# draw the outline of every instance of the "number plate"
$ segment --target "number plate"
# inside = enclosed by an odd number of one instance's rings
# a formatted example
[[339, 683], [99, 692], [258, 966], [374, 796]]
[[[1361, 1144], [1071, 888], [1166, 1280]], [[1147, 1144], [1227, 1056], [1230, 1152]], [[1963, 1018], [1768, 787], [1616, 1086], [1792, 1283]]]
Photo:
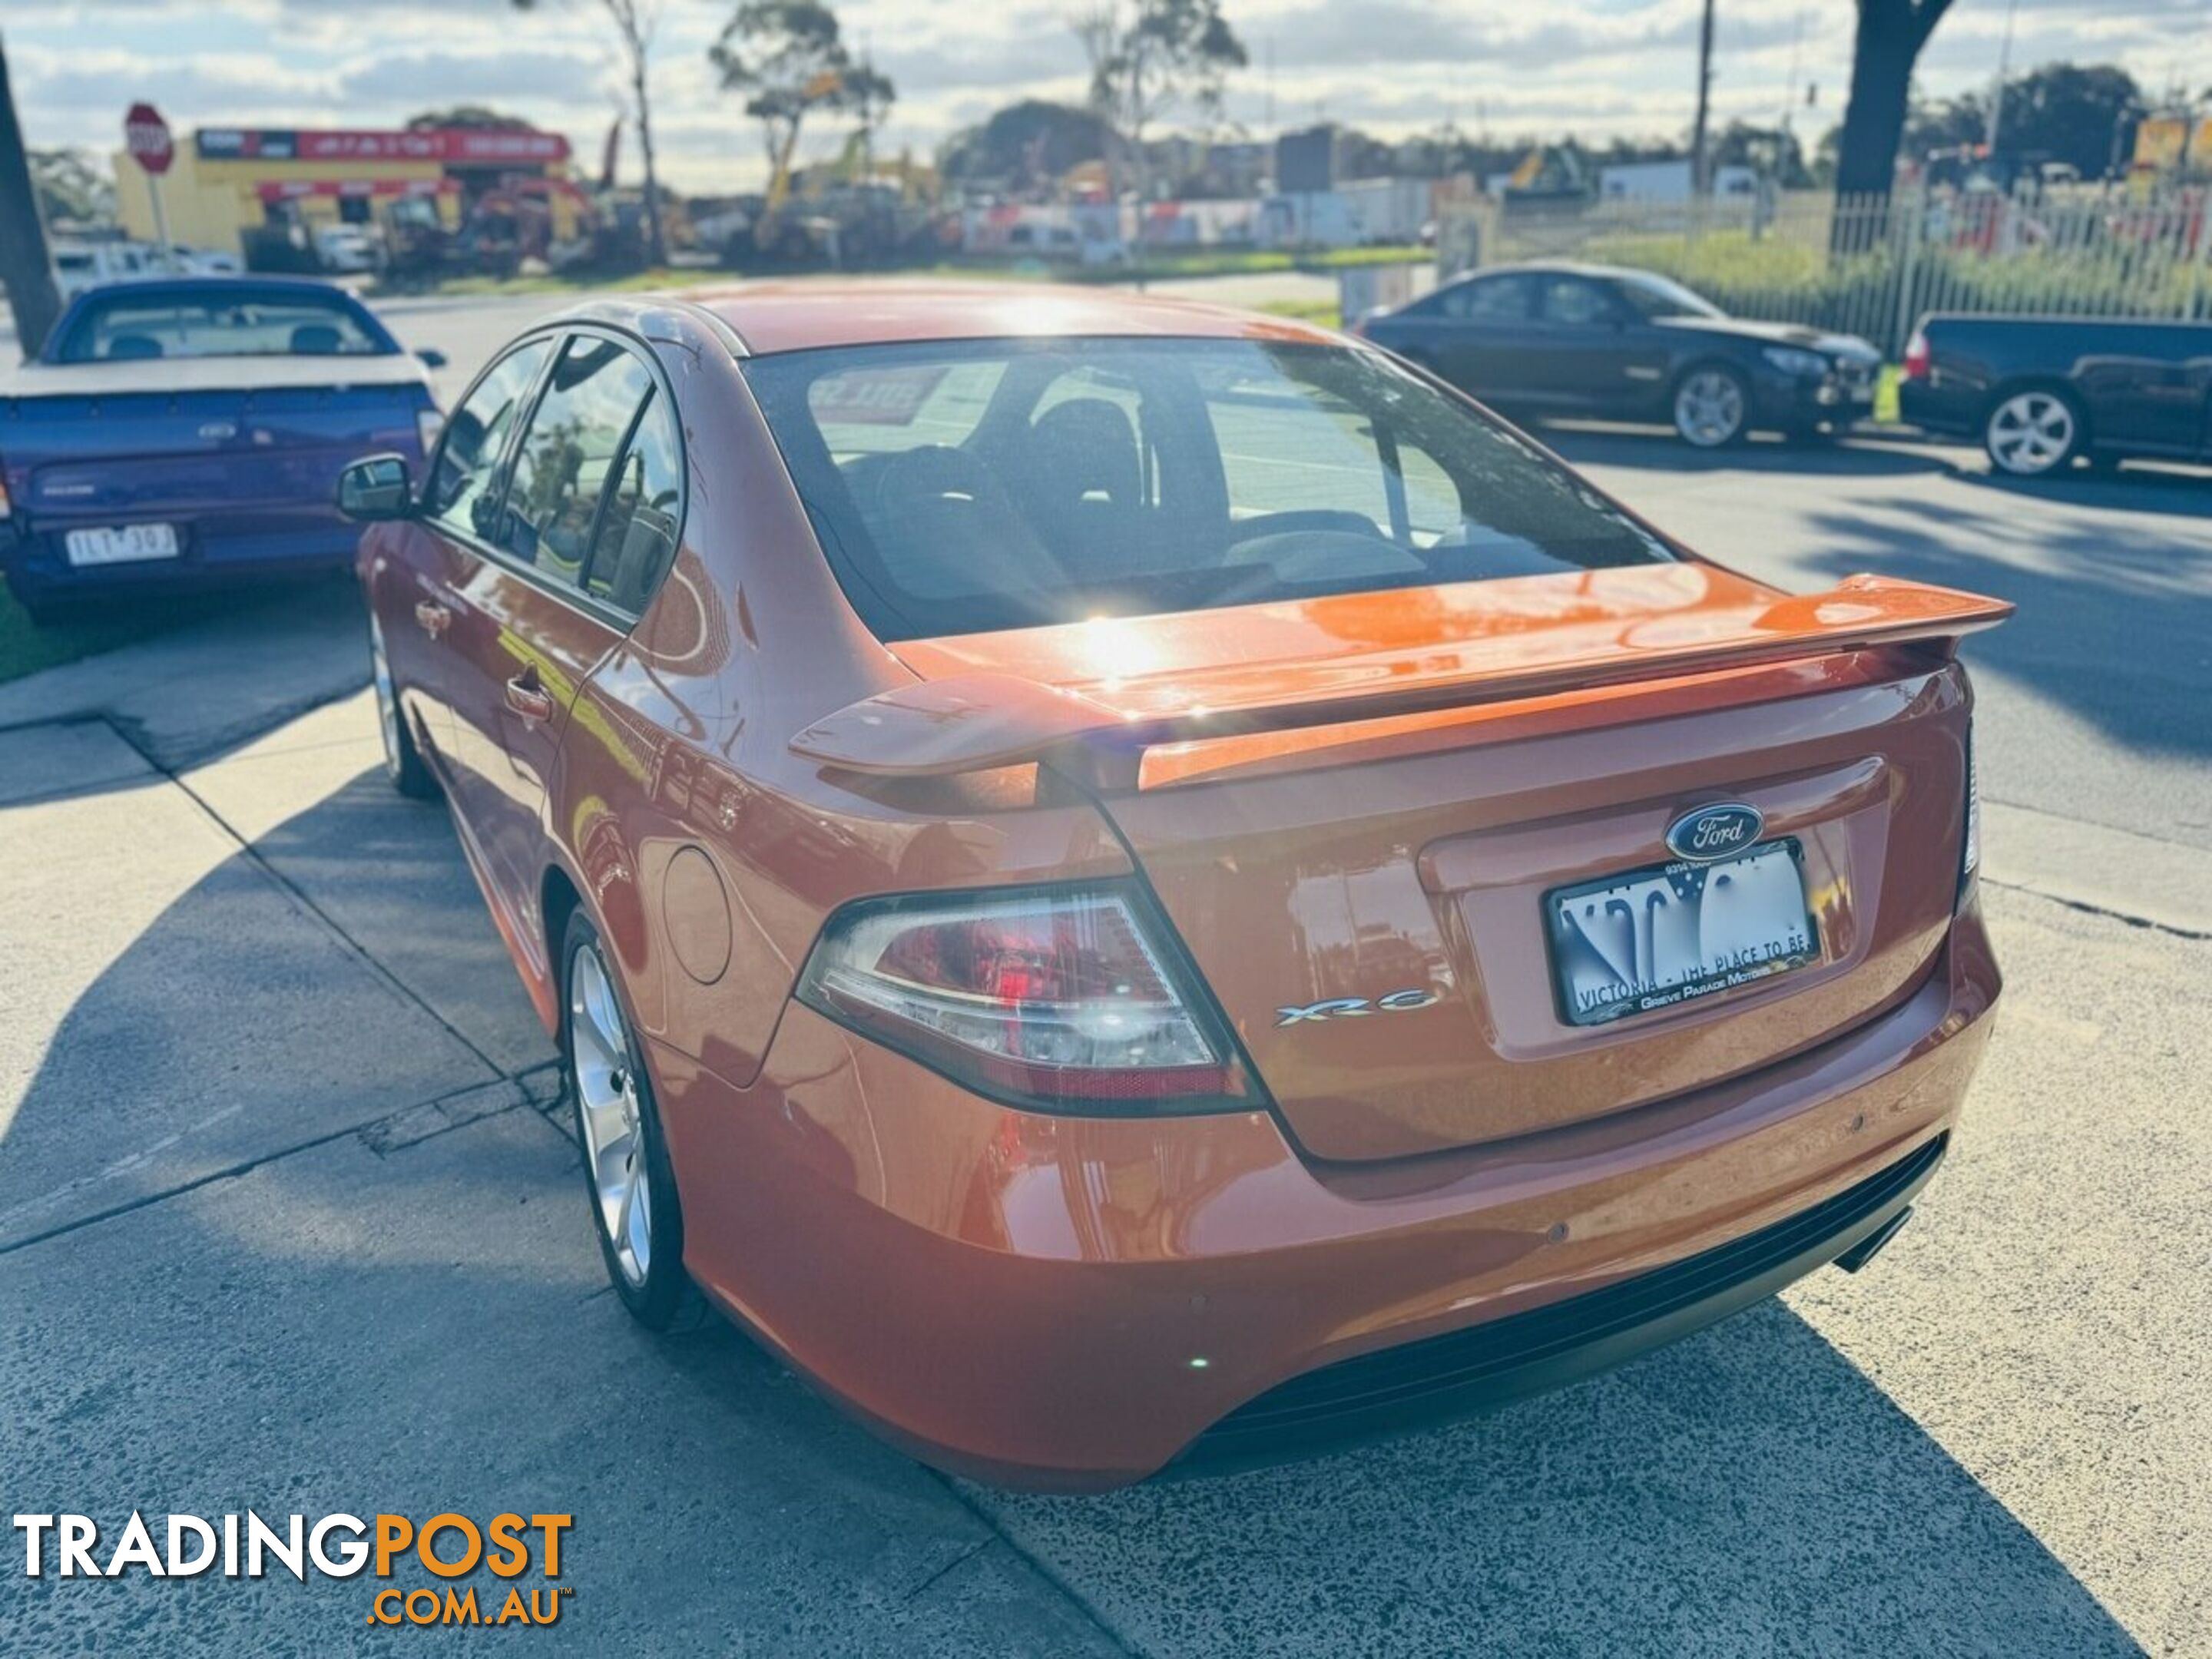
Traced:
[[1737, 856], [1711, 864], [1670, 863], [1553, 890], [1544, 897], [1557, 992], [1564, 1017], [1574, 1025], [1593, 1025], [1675, 1005], [1808, 965], [1819, 958], [1818, 928], [1805, 903], [1801, 843], [1790, 838], [1760, 844]]
[[176, 558], [179, 554], [179, 542], [173, 526], [165, 523], [148, 523], [124, 526], [71, 530], [64, 538], [68, 558], [74, 567]]

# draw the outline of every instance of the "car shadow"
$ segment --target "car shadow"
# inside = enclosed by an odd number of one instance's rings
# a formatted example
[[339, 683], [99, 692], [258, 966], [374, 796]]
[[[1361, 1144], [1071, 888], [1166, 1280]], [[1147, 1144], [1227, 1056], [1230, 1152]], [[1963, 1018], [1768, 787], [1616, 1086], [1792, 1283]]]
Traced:
[[349, 572], [316, 572], [214, 593], [117, 599], [102, 606], [117, 627], [114, 646], [0, 684], [0, 731], [74, 720], [104, 720], [154, 764], [170, 771], [220, 758], [299, 714], [358, 690], [369, 681], [367, 623], [358, 585]]
[[1807, 516], [1813, 568], [1834, 579], [1864, 569], [1991, 595], [2014, 602], [2017, 612], [2003, 625], [1967, 642], [1969, 662], [2007, 676], [2091, 726], [2104, 738], [2140, 753], [2199, 759], [2212, 754], [2212, 701], [2205, 697], [2205, 641], [2212, 635], [2212, 550], [2178, 550], [2175, 543], [2114, 537], [2108, 525], [2055, 511], [2029, 521], [1931, 498], [1886, 499], [1879, 513], [1815, 512]]
[[[2091, 1594], [1978, 1481], [1796, 1313], [1772, 1300], [1621, 1370], [1485, 1417], [1315, 1462], [1152, 1484], [1091, 1499], [1036, 1498], [971, 1489], [971, 1495], [1029, 1552], [1055, 1565], [1139, 1651], [1808, 1653], [2083, 1655], [2140, 1651]], [[1878, 1267], [1862, 1283], [1879, 1295]]]
[[[631, 1329], [599, 1285], [572, 1152], [522, 1104], [360, 1145], [349, 1127], [441, 1085], [410, 962], [512, 978], [487, 919], [460, 938], [449, 915], [467, 880], [449, 827], [426, 807], [382, 817], [367, 859], [359, 779], [279, 823], [182, 891], [73, 999], [0, 1139], [0, 1170], [18, 1142], [72, 1146], [88, 1177], [122, 1167], [118, 1147], [146, 1142], [171, 1188], [41, 1244], [34, 1325], [81, 1347], [58, 1392], [26, 1391], [15, 1403], [17, 1485], [123, 1512], [218, 1491], [283, 1509], [574, 1512], [601, 1651], [678, 1632], [836, 1646], [807, 1595], [851, 1584], [865, 1607], [917, 1596], [966, 1557], [910, 1551], [896, 1575], [880, 1564], [908, 1528], [947, 1526], [942, 1489], [819, 1403], [755, 1346], [723, 1330], [658, 1343]], [[2091, 1594], [1988, 1491], [1795, 1312], [1771, 1302], [1624, 1370], [1478, 1420], [1316, 1461], [1064, 1500], [956, 1489], [1136, 1651], [1780, 1651], [2090, 1655], [2136, 1650]], [[224, 929], [269, 880], [264, 858], [401, 988], [341, 976], [311, 917]], [[216, 1180], [193, 1158], [191, 1112], [112, 1132], [119, 1101], [228, 1100]], [[161, 1412], [158, 1452], [141, 1439], [139, 1377], [185, 1403]], [[132, 1597], [82, 1607], [134, 1629]], [[1038, 1631], [1006, 1651], [1069, 1651]]]
[[2006, 495], [2060, 507], [2079, 506], [2112, 511], [2160, 514], [2212, 520], [2212, 473], [2176, 466], [2128, 465], [2114, 471], [2098, 472], [2081, 466], [2061, 477], [2032, 479], [2013, 477], [1985, 465], [1960, 469], [1956, 475], [1963, 480]]
[[1555, 422], [1531, 425], [1533, 434], [1571, 463], [1679, 473], [1814, 473], [1832, 477], [1887, 477], [1955, 471], [1954, 462], [1940, 452], [1893, 441], [1847, 438], [1808, 441], [1788, 441], [1761, 436], [1719, 450], [1698, 450], [1664, 428], [1588, 422]]

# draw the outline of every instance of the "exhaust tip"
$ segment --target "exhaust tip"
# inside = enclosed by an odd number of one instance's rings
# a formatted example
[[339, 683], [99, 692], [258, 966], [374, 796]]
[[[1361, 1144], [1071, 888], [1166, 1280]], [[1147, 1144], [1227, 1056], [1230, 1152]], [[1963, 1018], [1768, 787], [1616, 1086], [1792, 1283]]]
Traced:
[[1856, 1273], [1869, 1263], [1899, 1232], [1914, 1212], [1909, 1205], [1836, 1259], [1835, 1265], [1849, 1273]]

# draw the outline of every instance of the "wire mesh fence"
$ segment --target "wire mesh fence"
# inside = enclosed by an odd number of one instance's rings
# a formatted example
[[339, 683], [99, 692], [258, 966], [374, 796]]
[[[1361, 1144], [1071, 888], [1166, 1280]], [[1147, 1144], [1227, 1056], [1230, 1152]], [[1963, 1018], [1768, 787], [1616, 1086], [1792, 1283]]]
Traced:
[[2212, 235], [2208, 235], [2206, 191], [2196, 187], [2154, 201], [2089, 188], [2010, 197], [1993, 193], [1902, 191], [1889, 198], [1800, 192], [1726, 198], [1699, 204], [1617, 201], [1478, 206], [1472, 222], [1439, 228], [1441, 258], [1456, 265], [1565, 258], [1644, 267], [1677, 278], [1735, 314], [1861, 335], [1895, 357], [1920, 316], [1937, 311], [2178, 319], [2212, 318]]

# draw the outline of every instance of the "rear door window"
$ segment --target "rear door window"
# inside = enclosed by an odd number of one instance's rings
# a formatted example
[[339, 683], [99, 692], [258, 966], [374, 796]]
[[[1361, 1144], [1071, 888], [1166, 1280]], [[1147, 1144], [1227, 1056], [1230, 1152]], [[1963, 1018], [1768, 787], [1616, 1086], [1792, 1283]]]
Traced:
[[1534, 289], [1534, 278], [1518, 274], [1474, 279], [1440, 291], [1437, 307], [1448, 317], [1469, 322], [1498, 323], [1525, 321], [1529, 315]]
[[672, 410], [665, 398], [655, 389], [638, 414], [629, 441], [611, 477], [583, 584], [586, 592], [618, 610], [641, 614], [672, 565], [678, 545], [683, 488], [682, 453]]
[[1545, 322], [1572, 327], [1593, 327], [1612, 322], [1619, 314], [1614, 301], [1598, 285], [1577, 277], [1552, 277], [1547, 282], [1540, 314]]

